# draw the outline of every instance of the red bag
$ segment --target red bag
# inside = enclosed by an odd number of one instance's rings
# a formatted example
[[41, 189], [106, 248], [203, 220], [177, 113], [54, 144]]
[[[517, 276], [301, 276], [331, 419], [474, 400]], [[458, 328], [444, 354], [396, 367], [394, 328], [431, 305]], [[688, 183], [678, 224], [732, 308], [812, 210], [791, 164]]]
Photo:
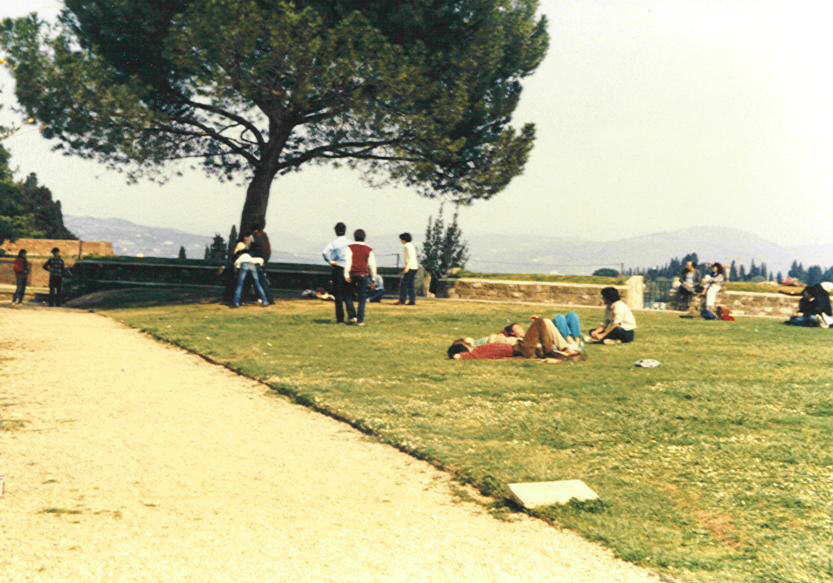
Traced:
[[735, 321], [735, 318], [731, 314], [730, 310], [726, 308], [718, 307], [717, 309], [719, 318], [724, 321]]
[[25, 267], [24, 258], [18, 257], [15, 261], [13, 267], [13, 271], [16, 273], [25, 273], [26, 269]]

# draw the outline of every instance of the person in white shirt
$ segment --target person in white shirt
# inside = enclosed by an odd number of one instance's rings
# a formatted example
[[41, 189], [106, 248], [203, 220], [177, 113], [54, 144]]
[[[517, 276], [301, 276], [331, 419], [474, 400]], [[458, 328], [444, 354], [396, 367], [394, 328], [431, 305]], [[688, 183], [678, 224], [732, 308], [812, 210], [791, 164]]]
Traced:
[[344, 312], [346, 296], [344, 266], [345, 268], [346, 248], [353, 242], [345, 236], [346, 230], [346, 225], [339, 221], [334, 228], [337, 237], [327, 245], [322, 251], [322, 255], [324, 259], [332, 268], [331, 279], [333, 294], [335, 298], [336, 323], [344, 323]]
[[403, 246], [404, 256], [404, 264], [400, 288], [399, 305], [416, 305], [415, 281], [416, 273], [419, 267], [417, 256], [416, 249], [412, 241], [411, 233], [405, 232], [399, 235], [399, 239]]
[[636, 320], [630, 308], [621, 298], [617, 290], [613, 287], [606, 287], [601, 290], [602, 297], [606, 305], [605, 320], [604, 324], [591, 331], [586, 341], [595, 343], [614, 344], [633, 342], [635, 338]]

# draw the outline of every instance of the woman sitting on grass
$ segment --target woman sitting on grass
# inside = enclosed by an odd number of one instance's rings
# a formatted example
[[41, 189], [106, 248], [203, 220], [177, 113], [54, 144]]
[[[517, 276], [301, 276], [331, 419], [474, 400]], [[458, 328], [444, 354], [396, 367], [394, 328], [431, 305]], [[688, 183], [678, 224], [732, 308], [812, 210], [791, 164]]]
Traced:
[[602, 297], [606, 305], [605, 320], [604, 324], [591, 331], [589, 337], [584, 339], [588, 342], [610, 344], [630, 343], [635, 339], [636, 320], [631, 310], [621, 298], [617, 290], [612, 287], [606, 287], [601, 290]]

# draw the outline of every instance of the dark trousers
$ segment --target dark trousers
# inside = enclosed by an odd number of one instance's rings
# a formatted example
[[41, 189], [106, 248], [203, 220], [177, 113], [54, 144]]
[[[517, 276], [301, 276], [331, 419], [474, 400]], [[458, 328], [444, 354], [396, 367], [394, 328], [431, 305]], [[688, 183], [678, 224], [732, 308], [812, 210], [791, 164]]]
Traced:
[[[364, 322], [365, 312], [369, 282], [369, 278], [358, 274], [350, 273], [351, 282], [346, 289], [346, 303], [348, 315], [350, 319], [356, 318], [358, 322]], [[358, 294], [358, 313], [354, 307], [354, 298]]]
[[378, 288], [372, 292], [369, 296], [369, 302], [374, 303], [380, 303], [384, 295], [385, 291], [384, 289], [378, 289]]
[[619, 340], [623, 343], [627, 343], [632, 342], [635, 338], [635, 334], [634, 330], [625, 330], [621, 327], [617, 327], [605, 337], [614, 340]]
[[63, 277], [60, 276], [50, 275], [49, 280], [49, 306], [60, 306], [62, 299], [62, 293]]
[[404, 304], [406, 300], [406, 294], [408, 299], [407, 304], [415, 304], [415, 284], [416, 270], [410, 270], [403, 275], [401, 283], [399, 300], [401, 304]]
[[331, 276], [332, 280], [332, 291], [335, 298], [336, 321], [340, 323], [344, 321], [344, 305], [346, 298], [345, 291], [346, 283], [344, 279], [344, 271], [343, 267], [335, 266], [332, 270]]
[[13, 302], [22, 303], [23, 301], [28, 280], [28, 275], [16, 273], [16, 288], [15, 292], [13, 296]]

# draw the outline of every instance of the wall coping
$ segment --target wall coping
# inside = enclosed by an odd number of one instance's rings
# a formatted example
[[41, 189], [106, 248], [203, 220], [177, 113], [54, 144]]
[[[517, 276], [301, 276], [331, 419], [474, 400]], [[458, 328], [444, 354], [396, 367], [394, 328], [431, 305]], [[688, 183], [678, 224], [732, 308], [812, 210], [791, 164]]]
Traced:
[[494, 283], [504, 285], [516, 285], [520, 284], [527, 285], [542, 285], [554, 287], [588, 287], [601, 289], [607, 287], [621, 288], [625, 289], [629, 286], [626, 284], [605, 284], [583, 283], [559, 282], [534, 281], [520, 280], [506, 280], [479, 278], [447, 278], [440, 280], [446, 282], [453, 282], [457, 281], [462, 282]]

